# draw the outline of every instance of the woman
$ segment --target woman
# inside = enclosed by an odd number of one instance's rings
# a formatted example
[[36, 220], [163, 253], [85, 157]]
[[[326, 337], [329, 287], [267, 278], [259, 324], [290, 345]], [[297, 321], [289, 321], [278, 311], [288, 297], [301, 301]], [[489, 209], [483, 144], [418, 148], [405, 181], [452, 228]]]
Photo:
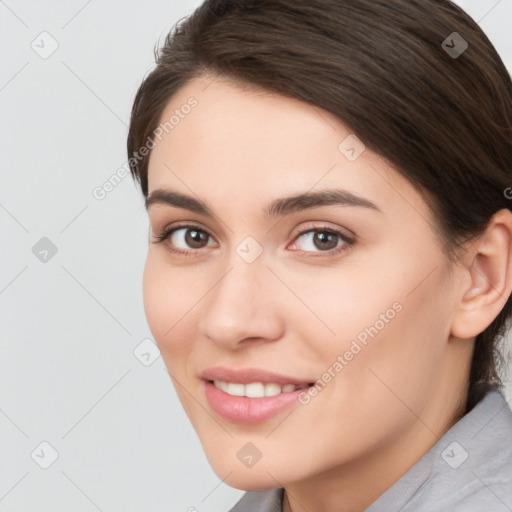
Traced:
[[228, 485], [248, 491], [231, 511], [354, 511], [512, 510], [512, 415], [504, 397], [499, 372], [499, 347], [511, 313], [512, 214], [510, 208], [512, 177], [512, 80], [491, 43], [469, 16], [448, 0], [208, 0], [172, 30], [158, 54], [157, 66], [144, 80], [136, 95], [128, 138], [131, 171], [141, 185], [150, 220], [150, 240], [143, 282], [146, 317], [184, 408], [217, 475]]

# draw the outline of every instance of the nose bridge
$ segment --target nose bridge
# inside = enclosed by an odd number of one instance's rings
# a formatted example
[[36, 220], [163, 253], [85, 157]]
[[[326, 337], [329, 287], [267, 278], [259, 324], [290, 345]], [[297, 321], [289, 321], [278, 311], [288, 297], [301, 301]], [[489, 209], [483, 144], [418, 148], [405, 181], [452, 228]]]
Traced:
[[240, 243], [237, 247], [225, 261], [224, 271], [219, 279], [215, 283], [204, 303], [200, 318], [200, 329], [204, 335], [217, 343], [226, 344], [232, 347], [247, 338], [263, 338], [272, 339], [278, 336], [282, 324], [279, 318], [279, 308], [272, 303], [276, 293], [272, 291], [273, 284], [272, 275], [261, 252], [255, 257], [254, 247], [250, 240]]
[[262, 298], [260, 294], [265, 293], [265, 280], [268, 280], [270, 273], [266, 265], [266, 259], [263, 253], [263, 248], [252, 236], [247, 236], [237, 245], [231, 249], [224, 262], [226, 271], [223, 278], [219, 281], [214, 292], [217, 297], [216, 301], [218, 305], [225, 303], [229, 306], [245, 305], [243, 311], [248, 311], [248, 304], [247, 300], [252, 296], [253, 300], [249, 305], [252, 309], [259, 303]]

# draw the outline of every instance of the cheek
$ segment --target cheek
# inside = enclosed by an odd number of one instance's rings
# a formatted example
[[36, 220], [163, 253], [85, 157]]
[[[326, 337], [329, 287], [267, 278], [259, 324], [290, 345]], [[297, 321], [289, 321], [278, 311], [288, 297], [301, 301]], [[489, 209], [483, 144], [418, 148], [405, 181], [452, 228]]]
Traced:
[[[341, 263], [338, 268], [319, 268], [306, 271], [299, 269], [295, 272], [286, 272], [285, 282], [300, 300], [290, 299], [288, 312], [289, 326], [294, 335], [300, 337], [308, 347], [311, 356], [305, 360], [317, 360], [325, 365], [350, 348], [352, 340], [359, 340], [361, 347], [371, 339], [368, 330], [375, 332], [374, 325], [380, 333], [388, 330], [388, 326], [400, 316], [398, 312], [403, 295], [395, 275], [382, 271], [380, 264], [376, 270], [375, 261], [366, 262], [361, 259], [358, 263]], [[381, 314], [386, 322], [381, 320]]]
[[393, 400], [392, 390], [397, 390], [413, 402], [423, 399], [425, 389], [431, 386], [439, 370], [450, 329], [450, 277], [439, 254], [432, 249], [421, 254], [410, 254], [399, 264], [400, 254], [393, 253], [387, 258], [380, 255], [379, 264], [362, 261], [341, 267], [339, 272], [308, 274], [293, 277], [288, 281], [294, 284], [297, 295], [305, 298], [309, 310], [297, 308], [295, 315], [297, 320], [296, 330], [307, 345], [307, 353], [303, 355], [316, 369], [320, 376], [328, 371], [335, 385], [328, 384], [329, 392], [350, 400], [349, 396], [362, 398], [363, 394], [372, 403], [374, 398]]
[[162, 262], [160, 257], [149, 252], [145, 264], [143, 276], [143, 295], [145, 314], [149, 327], [166, 363], [166, 356], [171, 353], [178, 354], [191, 345], [187, 340], [187, 336], [183, 334], [183, 328], [187, 323], [189, 315], [193, 315], [193, 311], [189, 311], [194, 303], [193, 293], [191, 288], [181, 283], [179, 270], [171, 272], [169, 266]]
[[[341, 372], [342, 376], [337, 383], [337, 390], [343, 395], [347, 394], [375, 407], [388, 407], [398, 415], [405, 412], [404, 403], [413, 410], [422, 410], [434, 385], [441, 367], [449, 333], [450, 306], [448, 285], [449, 279], [439, 268], [418, 286], [418, 274], [412, 270], [409, 276], [404, 275], [400, 285], [387, 287], [381, 282], [368, 302], [372, 305], [362, 314], [354, 309], [347, 338], [343, 341], [345, 350], [356, 344], [360, 349], [351, 349], [347, 352], [352, 359]], [[349, 354], [354, 351], [359, 351], [354, 356]]]

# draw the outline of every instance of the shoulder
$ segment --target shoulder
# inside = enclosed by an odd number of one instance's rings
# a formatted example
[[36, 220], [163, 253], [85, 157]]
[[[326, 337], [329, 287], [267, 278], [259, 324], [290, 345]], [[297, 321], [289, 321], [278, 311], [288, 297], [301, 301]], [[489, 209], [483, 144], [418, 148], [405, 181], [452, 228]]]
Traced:
[[284, 491], [283, 487], [274, 489], [261, 491], [249, 491], [245, 493], [229, 512], [282, 512], [282, 504]]
[[510, 512], [512, 508], [512, 412], [501, 390], [494, 389], [490, 391], [473, 409], [449, 430], [432, 448], [425, 459], [429, 461], [428, 476], [404, 507], [403, 512], [431, 510], [434, 505], [437, 511], [464, 512]]

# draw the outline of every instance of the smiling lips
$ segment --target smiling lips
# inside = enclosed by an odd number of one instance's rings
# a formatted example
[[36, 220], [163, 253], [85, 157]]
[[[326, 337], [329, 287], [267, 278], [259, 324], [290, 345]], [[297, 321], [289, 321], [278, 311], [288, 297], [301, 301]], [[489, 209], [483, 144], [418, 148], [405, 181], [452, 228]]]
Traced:
[[235, 370], [223, 367], [209, 368], [200, 375], [204, 381], [206, 398], [214, 411], [224, 418], [237, 423], [252, 424], [262, 422], [277, 414], [297, 401], [300, 390], [312, 385], [314, 381], [307, 381], [261, 370], [252, 368], [241, 370]]

